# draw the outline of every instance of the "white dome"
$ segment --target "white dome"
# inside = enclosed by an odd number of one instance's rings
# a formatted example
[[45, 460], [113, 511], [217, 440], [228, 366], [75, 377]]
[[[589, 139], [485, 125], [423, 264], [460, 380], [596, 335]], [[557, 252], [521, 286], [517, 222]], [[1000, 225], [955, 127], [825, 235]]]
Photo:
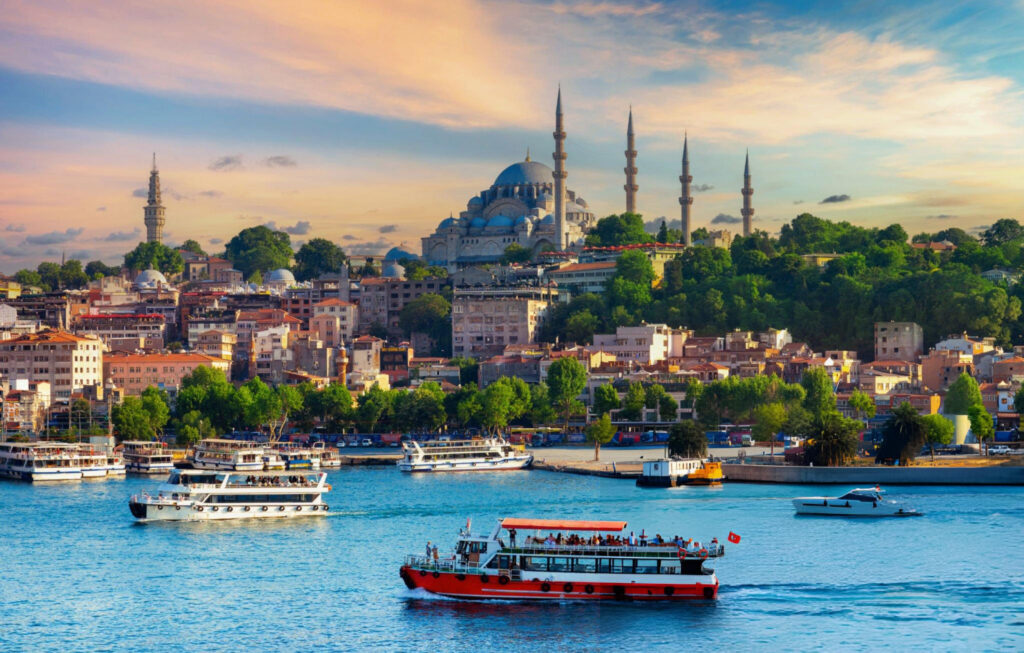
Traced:
[[264, 279], [264, 283], [295, 283], [295, 278], [291, 271], [285, 268], [281, 268], [269, 272]]
[[139, 286], [156, 285], [157, 283], [164, 284], [168, 283], [164, 275], [157, 270], [150, 268], [139, 273], [134, 281], [135, 285]]

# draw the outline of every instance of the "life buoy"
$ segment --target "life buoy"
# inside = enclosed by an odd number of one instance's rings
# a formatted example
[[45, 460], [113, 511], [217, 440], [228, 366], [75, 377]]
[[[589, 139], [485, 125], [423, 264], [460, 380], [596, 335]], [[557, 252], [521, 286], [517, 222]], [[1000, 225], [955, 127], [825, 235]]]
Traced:
[[586, 585], [584, 589], [585, 593], [589, 594], [593, 594], [594, 590], [594, 586], [589, 584], [587, 585]]
[[665, 587], [663, 591], [666, 596], [672, 596], [674, 593], [674, 587], [668, 586], [669, 587]]
[[481, 583], [485, 584], [489, 583], [490, 579], [488, 575], [486, 574], [482, 574], [480, 578]]
[[542, 592], [549, 592], [551, 588], [550, 584], [546, 582], [545, 582], [541, 584], [540, 588]]
[[196, 509], [198, 512], [202, 512], [204, 509], [204, 507], [202, 506], [197, 506]]
[[286, 507], [284, 506], [280, 506], [279, 509], [279, 511], [285, 511], [286, 509]]
[[419, 573], [420, 576], [423, 577], [427, 576], [428, 571], [427, 573], [425, 570], [420, 570]]
[[573, 590], [573, 584], [569, 582], [566, 582], [563, 587], [563, 591], [566, 593], [571, 593]]
[[214, 506], [210, 509], [214, 512], [220, 511], [218, 506]]
[[226, 509], [226, 512], [233, 512], [233, 508], [232, 506], [228, 506]]
[[245, 506], [244, 510], [247, 512], [251, 511], [251, 506]]
[[440, 573], [436, 571], [435, 570], [432, 574], [432, 575], [435, 579], [440, 577]]
[[325, 504], [322, 509], [326, 512], [329, 511], [329, 506]]
[[459, 581], [463, 581], [466, 579], [466, 575], [461, 573], [460, 573], [456, 575], [456, 577]]
[[[181, 506], [180, 505], [176, 505], [175, 508], [176, 510], [180, 510], [181, 508]], [[162, 507], [161, 508], [162, 510]]]
[[261, 511], [267, 511], [268, 509], [268, 507], [266, 506], [262, 506], [261, 509]]
[[702, 548], [698, 553], [698, 554], [702, 560], [707, 558], [708, 556], [708, 552], [707, 550]]
[[502, 575], [504, 576], [499, 576], [498, 582], [502, 585], [506, 585], [510, 582], [510, 578], [507, 576]]
[[157, 508], [158, 510], [162, 510], [163, 506], [158, 505]]
[[302, 506], [297, 506], [296, 508], [296, 512], [301, 512], [302, 510]]

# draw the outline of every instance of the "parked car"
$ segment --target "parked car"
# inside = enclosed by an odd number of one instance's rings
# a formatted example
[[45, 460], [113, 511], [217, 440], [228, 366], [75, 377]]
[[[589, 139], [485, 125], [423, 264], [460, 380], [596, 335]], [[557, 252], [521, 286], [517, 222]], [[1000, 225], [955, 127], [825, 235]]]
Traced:
[[373, 446], [373, 442], [372, 440], [368, 438], [364, 438], [361, 442], [361, 446], [364, 447], [371, 447]]
[[1008, 455], [1012, 452], [1011, 448], [1005, 445], [997, 445], [988, 448], [988, 455]]

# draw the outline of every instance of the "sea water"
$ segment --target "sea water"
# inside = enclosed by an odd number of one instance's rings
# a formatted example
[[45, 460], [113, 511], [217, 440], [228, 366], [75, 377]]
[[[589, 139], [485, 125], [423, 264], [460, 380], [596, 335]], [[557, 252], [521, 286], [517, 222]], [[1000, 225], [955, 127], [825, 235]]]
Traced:
[[[837, 495], [845, 487], [727, 484], [719, 488], [641, 489], [626, 481], [534, 471], [466, 474], [403, 475], [393, 468], [351, 468], [330, 473], [329, 517], [208, 524], [136, 524], [128, 511], [128, 495], [155, 486], [160, 480], [139, 478], [46, 485], [0, 481], [0, 650], [272, 651], [351, 650], [494, 651], [519, 650], [541, 653], [564, 650], [626, 651], [857, 650], [1024, 650], [1024, 568], [1019, 551], [1024, 530], [1024, 488], [894, 487], [889, 490], [925, 513], [923, 517], [877, 520], [795, 516], [790, 500], [797, 495]], [[676, 604], [467, 602], [441, 599], [406, 589], [397, 573], [405, 553], [423, 553], [428, 540], [448, 550], [469, 517], [474, 531], [490, 531], [501, 517], [625, 519], [632, 531], [724, 542], [731, 531], [743, 538], [714, 563], [721, 585], [718, 601]]]

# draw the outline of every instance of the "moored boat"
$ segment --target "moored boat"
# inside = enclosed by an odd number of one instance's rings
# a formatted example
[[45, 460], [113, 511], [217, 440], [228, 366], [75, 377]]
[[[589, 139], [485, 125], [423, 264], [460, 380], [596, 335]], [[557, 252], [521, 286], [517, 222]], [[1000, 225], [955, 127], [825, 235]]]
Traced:
[[800, 497], [792, 500], [797, 514], [806, 515], [860, 517], [895, 517], [918, 516], [922, 513], [900, 502], [883, 498], [884, 491], [877, 487], [871, 488], [860, 488], [854, 489], [839, 497]]
[[720, 485], [724, 479], [721, 463], [706, 461], [698, 458], [684, 459], [663, 459], [644, 461], [641, 475], [636, 482], [637, 486], [654, 487], [675, 487], [683, 485]]
[[79, 446], [77, 454], [77, 461], [82, 473], [82, 478], [106, 478], [108, 474], [108, 458], [107, 454], [93, 450], [87, 446]]
[[131, 496], [128, 504], [132, 515], [140, 521], [212, 521], [281, 518], [326, 515], [329, 509], [322, 496], [330, 490], [325, 473], [267, 472], [234, 472], [188, 469], [175, 469], [154, 494], [144, 493]]
[[124, 441], [122, 445], [122, 455], [127, 473], [138, 474], [168, 474], [173, 468], [173, 457], [162, 442], [156, 441]]
[[533, 456], [519, 446], [511, 444], [500, 438], [488, 438], [484, 439], [440, 441], [434, 442], [420, 443], [413, 440], [402, 442], [403, 458], [396, 463], [402, 472], [473, 471], [517, 470], [525, 468], [532, 464]]
[[82, 478], [82, 471], [77, 449], [77, 445], [59, 442], [38, 441], [36, 442], [0, 442], [0, 473], [12, 478], [33, 482], [78, 480]]
[[261, 471], [265, 469], [264, 454], [264, 446], [252, 441], [227, 439], [209, 438], [200, 441], [193, 449], [187, 460], [191, 467], [198, 469], [207, 469], [231, 471]]
[[[713, 569], [705, 567], [707, 560], [724, 556], [724, 547], [714, 540], [705, 545], [676, 537], [670, 540], [650, 539], [642, 547], [632, 533], [625, 537], [626, 521], [585, 521], [505, 518], [488, 535], [473, 534], [468, 527], [460, 533], [455, 550], [449, 554], [408, 555], [400, 570], [400, 577], [409, 589], [420, 588], [432, 593], [459, 599], [542, 600], [640, 600], [649, 601], [712, 600], [717, 597], [719, 582]], [[533, 532], [523, 538], [520, 533]]]

